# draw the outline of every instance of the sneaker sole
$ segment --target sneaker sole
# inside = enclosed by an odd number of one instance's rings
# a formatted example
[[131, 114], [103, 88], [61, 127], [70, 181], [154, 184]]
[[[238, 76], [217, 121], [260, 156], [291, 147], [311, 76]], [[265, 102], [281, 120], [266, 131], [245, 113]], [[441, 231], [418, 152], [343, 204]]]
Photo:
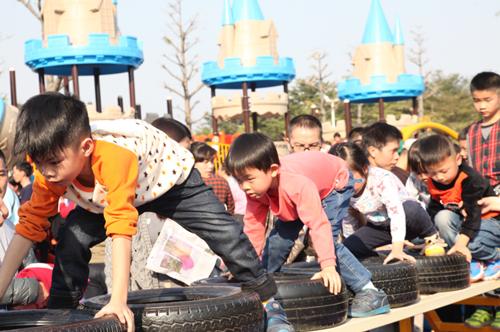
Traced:
[[357, 312], [359, 313], [354, 312], [350, 312], [350, 317], [357, 318], [359, 318], [371, 316], [388, 313], [390, 311], [390, 307], [389, 305], [385, 305], [385, 306], [366, 312]]
[[480, 281], [484, 279], [484, 271], [483, 271], [474, 277], [471, 275], [470, 278], [470, 282], [472, 283]]
[[500, 277], [500, 271], [491, 276], [486, 276], [486, 275], [482, 278], [486, 281], [499, 279]]

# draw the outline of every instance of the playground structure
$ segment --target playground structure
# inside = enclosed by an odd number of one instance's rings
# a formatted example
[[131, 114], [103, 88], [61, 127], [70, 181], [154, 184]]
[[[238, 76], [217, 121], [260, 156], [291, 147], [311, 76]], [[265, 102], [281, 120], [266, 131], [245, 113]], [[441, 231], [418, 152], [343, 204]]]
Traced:
[[401, 25], [398, 19], [393, 35], [390, 29], [385, 17], [379, 0], [372, 0], [370, 10], [361, 45], [357, 47], [353, 60], [353, 71], [351, 77], [338, 84], [338, 94], [344, 105], [345, 115], [345, 124], [347, 133], [351, 130], [352, 126], [350, 103], [370, 103], [379, 102], [379, 121], [385, 121], [384, 106], [385, 101], [397, 101], [407, 99], [413, 99], [413, 113], [416, 114], [418, 105], [416, 97], [422, 94], [425, 89], [423, 79], [420, 75], [407, 74], [405, 68], [404, 39]]
[[[257, 115], [263, 115], [278, 114], [285, 115], [285, 123], [288, 124], [288, 84], [295, 76], [295, 70], [292, 58], [280, 58], [277, 49], [277, 32], [272, 20], [265, 20], [257, 0], [234, 0], [232, 6], [229, 0], [224, 0], [222, 27], [218, 38], [219, 53], [217, 61], [204, 62], [202, 74], [202, 82], [211, 88], [212, 124], [214, 134], [218, 134], [218, 121], [234, 118], [242, 114], [245, 128], [245, 132], [250, 132], [250, 113], [252, 117], [253, 130], [257, 129]], [[283, 93], [268, 93], [264, 95], [256, 93], [256, 89], [283, 85]], [[242, 95], [235, 94], [229, 97], [216, 95], [216, 89], [242, 90]], [[247, 92], [250, 87], [251, 93]]]

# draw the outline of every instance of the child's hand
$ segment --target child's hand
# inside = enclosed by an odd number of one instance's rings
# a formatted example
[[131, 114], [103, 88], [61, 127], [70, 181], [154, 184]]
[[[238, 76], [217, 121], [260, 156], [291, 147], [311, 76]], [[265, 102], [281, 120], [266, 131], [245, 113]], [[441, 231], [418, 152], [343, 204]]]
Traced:
[[449, 255], [455, 253], [459, 253], [465, 256], [466, 260], [470, 263], [472, 258], [471, 253], [467, 246], [463, 246], [457, 243], [446, 253]]
[[500, 211], [500, 197], [496, 197], [493, 196], [489, 197], [485, 197], [478, 201], [478, 203], [481, 207], [482, 208], [481, 212], [484, 214], [491, 211]]
[[392, 246], [392, 250], [386, 258], [383, 263], [384, 265], [395, 259], [402, 261], [408, 261], [414, 264], [416, 264], [416, 259], [413, 257], [403, 252], [404, 242], [394, 242]]
[[334, 266], [329, 266], [324, 268], [319, 272], [314, 275], [310, 280], [322, 279], [325, 287], [328, 288], [330, 293], [337, 294], [341, 291], [341, 287], [342, 285], [340, 276], [336, 270]]
[[127, 332], [131, 332], [135, 331], [134, 320], [134, 316], [132, 312], [125, 303], [114, 302], [110, 301], [107, 305], [102, 308], [95, 316], [95, 318], [99, 318], [108, 315], [115, 315], [119, 320], [123, 324], [127, 324]]

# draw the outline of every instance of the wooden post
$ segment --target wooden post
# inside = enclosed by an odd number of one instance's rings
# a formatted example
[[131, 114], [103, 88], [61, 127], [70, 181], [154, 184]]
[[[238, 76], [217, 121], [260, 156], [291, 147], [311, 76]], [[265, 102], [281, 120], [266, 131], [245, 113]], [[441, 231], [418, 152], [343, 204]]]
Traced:
[[247, 82], [243, 82], [242, 85], [243, 96], [242, 97], [242, 103], [243, 117], [244, 123], [245, 133], [249, 133], [251, 129], [250, 126], [250, 114], [249, 103], [248, 90], [248, 86]]
[[387, 121], [385, 120], [384, 107], [384, 102], [383, 98], [379, 98], [378, 102], [379, 108], [379, 121], [383, 122]]
[[345, 100], [343, 105], [344, 105], [345, 126], [346, 132], [346, 137], [352, 129], [352, 120], [350, 106], [350, 102], [347, 100]]
[[100, 73], [99, 68], [94, 68], [94, 81], [95, 93], [95, 97], [96, 111], [99, 113], [103, 112], [102, 111], [101, 99], [100, 86], [100, 76], [99, 78]]
[[77, 65], [73, 65], [72, 68], [72, 75], [73, 91], [73, 95], [77, 98], [79, 99], [79, 94], [80, 96], [79, 89], [79, 84], [78, 73], [78, 69]]
[[39, 86], [39, 90], [40, 94], [45, 93], [46, 89], [45, 84], [44, 73], [44, 69], [40, 69], [38, 70]]
[[11, 105], [18, 107], [17, 106], [17, 93], [16, 78], [16, 74], [14, 69], [9, 69], [10, 83], [10, 93]]
[[173, 105], [172, 100], [171, 98], [167, 98], [167, 114], [171, 117], [169, 118], [173, 119]]
[[131, 65], [128, 69], [129, 85], [130, 107], [131, 106], [135, 111], [136, 107], [136, 104], [135, 87], [134, 73], [134, 69]]
[[69, 84], [69, 80], [68, 76], [64, 76], [63, 79], [63, 83], [64, 93], [66, 96], [70, 96]]
[[117, 99], [118, 106], [120, 107], [121, 111], [121, 113], [124, 113], [123, 102], [123, 98], [122, 96], [118, 96]]
[[419, 105], [418, 103], [418, 99], [417, 97], [413, 97], [412, 100], [412, 115], [418, 115], [418, 109]]
[[[258, 130], [258, 115], [256, 112], [252, 112], [251, 114], [252, 120], [252, 131], [255, 132]], [[250, 85], [251, 91], [254, 92], [256, 91], [256, 83], [254, 82], [253, 81]]]
[[135, 107], [135, 113], [134, 115], [135, 119], [142, 119], [142, 115], [141, 106], [142, 105], [138, 104]]
[[[285, 124], [285, 134], [286, 138], [289, 138], [289, 128], [290, 118], [289, 103], [287, 103], [287, 107], [284, 118]], [[288, 94], [288, 82], [283, 82], [284, 93]]]
[[[218, 135], [218, 121], [214, 114], [213, 107], [212, 109], [212, 117], [211, 115], [212, 121], [212, 129], [213, 135]], [[211, 98], [214, 98], [216, 95], [216, 88], [215, 86], [211, 86]]]

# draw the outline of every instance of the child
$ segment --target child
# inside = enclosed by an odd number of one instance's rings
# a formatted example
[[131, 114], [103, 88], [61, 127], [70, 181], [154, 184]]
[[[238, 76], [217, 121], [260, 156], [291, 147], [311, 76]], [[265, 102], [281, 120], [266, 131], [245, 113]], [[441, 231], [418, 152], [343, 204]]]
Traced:
[[396, 175], [404, 185], [405, 184], [409, 175], [407, 171], [396, 166], [398, 162], [399, 158], [400, 141], [402, 140], [402, 134], [397, 128], [384, 122], [377, 122], [363, 130], [363, 145], [371, 166], [378, 167], [390, 171]]
[[500, 75], [493, 72], [484, 72], [476, 75], [471, 82], [470, 88], [475, 109], [481, 115], [482, 119], [470, 126], [467, 137], [468, 141], [468, 147], [469, 161], [473, 168], [477, 170], [480, 174], [488, 180], [495, 191], [497, 196], [500, 195], [500, 160], [498, 157], [500, 154]]
[[29, 200], [31, 196], [32, 190], [31, 176], [33, 172], [32, 166], [26, 161], [22, 161], [15, 164], [13, 168], [12, 175], [15, 181], [21, 185], [21, 189], [19, 193], [20, 204], [22, 204]]
[[205, 184], [213, 189], [214, 193], [222, 204], [224, 204], [227, 210], [231, 215], [234, 214], [235, 205], [233, 197], [227, 180], [220, 176], [214, 174], [214, 159], [216, 156], [217, 151], [205, 143], [199, 142], [194, 142], [191, 146], [191, 151], [195, 160], [194, 166], [199, 172]]
[[316, 151], [320, 151], [323, 142], [322, 139], [322, 126], [320, 121], [314, 116], [305, 114], [294, 117], [290, 122], [289, 127], [289, 138], [287, 139], [289, 146], [290, 152]]
[[416, 140], [411, 146], [408, 151], [408, 166], [410, 170], [410, 174], [406, 183], [405, 186], [410, 196], [415, 199], [419, 201], [426, 210], [429, 204], [430, 200], [430, 195], [427, 186], [427, 181], [428, 179], [424, 171], [421, 166], [421, 162], [419, 158], [419, 151], [420, 141]]
[[122, 323], [126, 322], [129, 332], [133, 329], [133, 314], [127, 306], [127, 289], [130, 263], [131, 237], [135, 234], [138, 215], [148, 210], [174, 220], [206, 241], [215, 253], [221, 256], [234, 276], [244, 282], [243, 287], [257, 292], [265, 301], [276, 293], [276, 285], [262, 267], [240, 224], [235, 222], [202, 180], [198, 172], [192, 169], [194, 162], [191, 154], [159, 130], [139, 120], [97, 121], [90, 127], [85, 105], [73, 97], [55, 93], [48, 93], [33, 97], [24, 104], [17, 121], [15, 144], [15, 154], [27, 153], [37, 165], [32, 198], [19, 209], [20, 220], [0, 271], [0, 298], [5, 290], [33, 241], [43, 240], [49, 227], [48, 217], [56, 214], [58, 198], [63, 195], [77, 202], [78, 207], [70, 213], [59, 236], [51, 290], [48, 304], [48, 308], [75, 308], [82, 295], [88, 279], [89, 248], [101, 242], [108, 236], [113, 237], [113, 288], [110, 301], [96, 316], [116, 314]]
[[[461, 156], [457, 153], [451, 140], [441, 135], [434, 135], [423, 138], [420, 142], [419, 157], [423, 168], [429, 178], [427, 184], [431, 195], [431, 199], [428, 209], [441, 235], [451, 248], [448, 253], [459, 252], [466, 256], [469, 263], [473, 259], [479, 261], [484, 267], [484, 271], [481, 267], [476, 275], [474, 268], [475, 263], [471, 265], [472, 275], [472, 280], [484, 279], [497, 279], [500, 275], [499, 267], [500, 263], [500, 230], [499, 213], [494, 211], [483, 214], [477, 202], [484, 197], [495, 196], [492, 188], [487, 181], [477, 172], [464, 164]], [[460, 210], [464, 210], [467, 217], [463, 218]]]
[[180, 144], [183, 148], [189, 149], [191, 145], [192, 137], [190, 130], [182, 123], [174, 119], [162, 117], [156, 119], [151, 123], [152, 125], [165, 133], [171, 138]]
[[346, 160], [355, 178], [355, 193], [351, 201], [351, 206], [360, 212], [366, 217], [367, 223], [344, 241], [344, 245], [357, 257], [361, 258], [376, 255], [374, 249], [392, 242], [391, 251], [384, 261], [384, 265], [394, 259], [416, 262], [413, 257], [403, 252], [405, 240], [411, 240], [417, 237], [425, 238], [429, 245], [437, 245], [439, 241], [439, 236], [429, 216], [418, 202], [410, 198], [404, 186], [392, 172], [376, 167], [370, 166], [368, 159], [360, 147], [352, 143], [347, 143], [336, 149], [336, 154]]
[[[389, 312], [387, 297], [384, 292], [376, 289], [370, 281], [371, 275], [363, 268], [357, 269], [360, 264], [344, 246], [333, 240], [331, 225], [339, 212], [338, 203], [344, 200], [342, 191], [349, 181], [349, 172], [345, 163], [341, 159], [316, 151], [291, 154], [280, 159], [272, 141], [264, 135], [257, 133], [240, 135], [232, 144], [226, 161], [228, 171], [236, 178], [247, 195], [247, 210], [244, 218], [245, 230], [258, 254], [263, 256], [263, 261], [269, 272], [278, 271], [288, 255], [299, 232], [304, 225], [308, 226], [318, 258], [322, 270], [312, 278], [317, 279], [322, 278], [325, 286], [329, 286], [330, 292], [336, 293], [341, 289], [340, 277], [336, 270], [336, 251], [342, 275], [348, 284], [356, 294], [350, 310], [353, 317], [359, 317]], [[265, 222], [268, 209], [279, 218], [265, 245]]]

